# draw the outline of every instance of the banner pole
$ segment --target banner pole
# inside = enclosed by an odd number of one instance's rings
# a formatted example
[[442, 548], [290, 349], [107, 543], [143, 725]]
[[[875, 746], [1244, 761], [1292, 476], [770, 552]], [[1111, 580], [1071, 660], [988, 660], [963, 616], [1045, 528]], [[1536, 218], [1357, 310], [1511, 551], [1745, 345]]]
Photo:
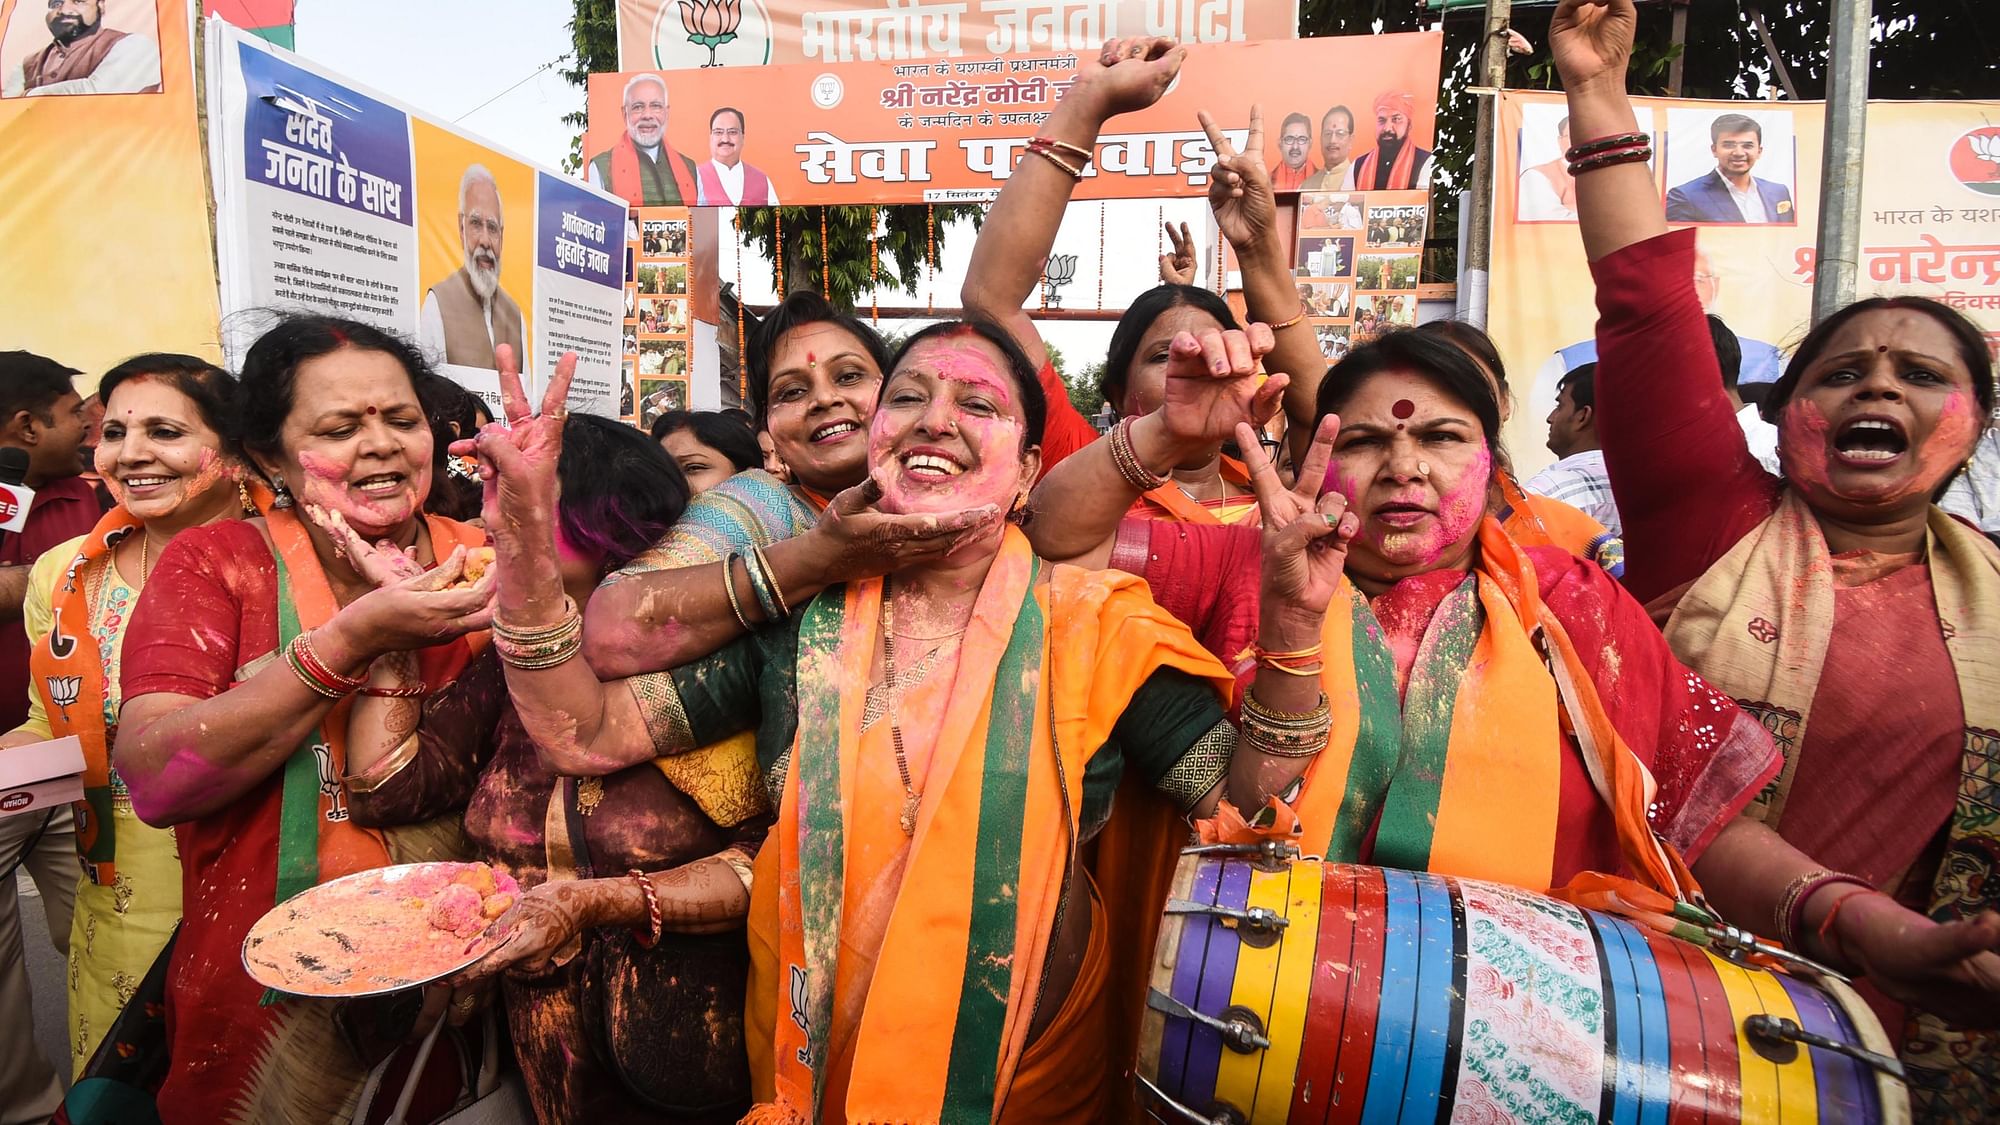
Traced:
[[1857, 286], [1862, 187], [1872, 10], [1871, 0], [1834, 0], [1832, 24], [1813, 293], [1814, 323], [1854, 300]]
[[[1486, 321], [1486, 283], [1489, 272], [1494, 181], [1493, 167], [1496, 157], [1497, 93], [1479, 96], [1474, 137], [1475, 146], [1470, 189], [1470, 212], [1462, 214], [1462, 228], [1466, 233], [1467, 258], [1460, 266], [1460, 292], [1475, 294], [1477, 301], [1461, 300], [1460, 314], [1469, 322], [1483, 327]], [[1488, 0], [1485, 10], [1480, 69], [1480, 84], [1497, 90], [1505, 85], [1506, 34], [1511, 14], [1511, 0]]]

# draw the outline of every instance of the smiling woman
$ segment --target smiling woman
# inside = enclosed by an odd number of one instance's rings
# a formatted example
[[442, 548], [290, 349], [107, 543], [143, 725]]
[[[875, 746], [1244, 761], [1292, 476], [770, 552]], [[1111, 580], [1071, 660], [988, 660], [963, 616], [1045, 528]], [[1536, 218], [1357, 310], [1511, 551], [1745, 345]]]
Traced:
[[[244, 452], [277, 494], [261, 519], [211, 524], [184, 532], [161, 554], [129, 626], [115, 757], [138, 816], [150, 825], [177, 827], [181, 855], [191, 868], [167, 1001], [173, 1065], [157, 1098], [163, 1120], [302, 1119], [307, 1104], [319, 1118], [352, 1101], [366, 1073], [364, 1061], [341, 1043], [330, 1007], [307, 999], [261, 1006], [258, 988], [240, 970], [239, 948], [251, 923], [269, 906], [321, 881], [390, 862], [397, 838], [353, 825], [342, 794], [348, 709], [379, 655], [414, 652], [425, 685], [447, 684], [471, 655], [465, 634], [485, 627], [492, 580], [454, 590], [466, 549], [484, 541], [479, 532], [420, 511], [431, 484], [432, 436], [415, 387], [427, 370], [411, 344], [361, 323], [313, 316], [284, 319], [254, 343], [244, 358], [241, 419]], [[410, 575], [378, 591], [357, 573], [326, 530], [298, 515], [299, 500], [318, 519], [408, 551]], [[142, 478], [146, 503], [170, 487]]]

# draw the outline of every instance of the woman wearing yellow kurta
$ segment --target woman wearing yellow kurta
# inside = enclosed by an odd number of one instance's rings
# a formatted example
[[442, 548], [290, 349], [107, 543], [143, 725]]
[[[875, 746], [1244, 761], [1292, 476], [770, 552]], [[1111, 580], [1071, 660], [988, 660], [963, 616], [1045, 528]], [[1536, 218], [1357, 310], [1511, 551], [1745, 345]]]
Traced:
[[[580, 664], [507, 669], [520, 715], [556, 769], [591, 774], [756, 727], [759, 763], [780, 817], [748, 881], [725, 896], [748, 913], [752, 968], [745, 1025], [759, 1120], [1102, 1120], [1121, 1071], [1119, 1026], [1141, 1010], [1117, 991], [1117, 962], [1146, 947], [1139, 918], [1097, 887], [1079, 854], [1113, 815], [1113, 795], [1127, 772], [1189, 815], [1206, 815], [1222, 794], [1256, 803], [1295, 777], [1322, 743], [1329, 720], [1308, 653], [1339, 577], [1342, 545], [1354, 527], [1338, 494], [1281, 508], [1293, 518], [1265, 523], [1265, 646], [1276, 670], [1253, 683], [1241, 739], [1220, 705], [1227, 674], [1133, 577], [1046, 564], [1008, 520], [1035, 481], [1044, 408], [1032, 366], [1002, 330], [947, 323], [912, 338], [885, 382], [868, 449], [878, 508], [901, 512], [988, 511], [984, 532], [947, 558], [826, 591], [783, 621], [692, 665], [599, 687]], [[583, 925], [637, 924], [643, 934], [715, 915], [692, 885], [650, 879], [536, 890], [500, 926], [514, 934], [489, 963], [537, 963]], [[522, 550], [542, 506], [521, 436], [488, 432], [478, 443], [501, 488], [498, 631], [549, 631], [569, 613], [552, 581], [553, 547]], [[748, 599], [787, 608], [754, 556], [744, 561]], [[1185, 828], [1140, 841], [1155, 853], [1171, 852]], [[1275, 503], [1284, 493], [1267, 473], [1259, 496]], [[1136, 786], [1119, 797], [1117, 814], [1135, 812]]]
[[69, 1043], [74, 1071], [82, 1068], [171, 935], [181, 916], [181, 872], [173, 834], [139, 821], [109, 756], [120, 704], [119, 667], [125, 629], [151, 566], [178, 531], [240, 515], [243, 500], [223, 449], [235, 382], [228, 374], [192, 356], [152, 353], [128, 360], [103, 376], [99, 392], [107, 407], [94, 467], [120, 502], [85, 536], [46, 552], [34, 565], [23, 610], [25, 628], [32, 641], [29, 719], [0, 743], [18, 745], [74, 734], [86, 754], [85, 799], [76, 806], [77, 842], [83, 868], [70, 940], [68, 974]]

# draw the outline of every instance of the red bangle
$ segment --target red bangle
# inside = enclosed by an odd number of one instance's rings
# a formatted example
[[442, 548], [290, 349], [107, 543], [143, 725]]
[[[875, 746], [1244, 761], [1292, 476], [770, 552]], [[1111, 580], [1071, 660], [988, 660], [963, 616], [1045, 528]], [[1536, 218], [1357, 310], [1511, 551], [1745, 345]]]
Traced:
[[1642, 131], [1617, 134], [1574, 145], [1565, 152], [1565, 159], [1572, 162], [1613, 149], [1623, 148], [1650, 143], [1650, 135]]
[[287, 649], [288, 660], [294, 671], [316, 691], [330, 698], [339, 698], [350, 695], [366, 686], [365, 679], [346, 676], [333, 671], [318, 655], [311, 642], [311, 630], [297, 635]]
[[663, 915], [657, 892], [646, 873], [634, 867], [627, 875], [639, 884], [647, 904], [649, 927], [647, 931], [634, 930], [634, 938], [642, 948], [650, 949], [657, 945], [663, 930]]
[[1650, 145], [1643, 144], [1636, 147], [1608, 150], [1573, 162], [1568, 165], [1568, 172], [1573, 176], [1610, 166], [1648, 161], [1653, 157], [1653, 150]]
[[381, 698], [421, 698], [431, 693], [427, 685], [420, 682], [413, 685], [397, 687], [382, 687], [366, 686], [359, 690], [360, 695]]

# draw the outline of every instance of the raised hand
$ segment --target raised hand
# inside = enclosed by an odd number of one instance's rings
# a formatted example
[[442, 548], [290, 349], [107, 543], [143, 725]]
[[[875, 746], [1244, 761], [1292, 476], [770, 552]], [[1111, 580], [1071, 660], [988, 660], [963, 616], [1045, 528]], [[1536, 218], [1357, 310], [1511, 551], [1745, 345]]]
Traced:
[[482, 517], [497, 536], [528, 518], [554, 519], [557, 499], [557, 467], [561, 452], [563, 427], [568, 415], [567, 400], [577, 361], [575, 353], [565, 353], [558, 361], [538, 413], [531, 413], [517, 362], [509, 345], [495, 348], [505, 425], [491, 424], [472, 439], [453, 444], [452, 453], [478, 455], [484, 488]]
[[1566, 89], [1573, 90], [1586, 83], [1602, 81], [1613, 82], [1622, 92], [1636, 31], [1637, 15], [1633, 0], [1562, 0], [1550, 24], [1550, 51]]
[[1165, 37], [1130, 37], [1105, 40], [1093, 65], [1087, 63], [1080, 69], [1072, 96], [1080, 89], [1096, 100], [1104, 118], [1149, 107], [1157, 102], [1174, 80], [1186, 56], [1186, 48]]
[[1289, 378], [1286, 374], [1261, 374], [1261, 360], [1274, 346], [1273, 335], [1267, 325], [1253, 323], [1246, 330], [1206, 331], [1199, 338], [1183, 330], [1170, 343], [1160, 418], [1167, 436], [1177, 445], [1188, 449], [1211, 448], [1235, 434], [1240, 423], [1262, 428], [1279, 410]]
[[1163, 254], [1160, 258], [1160, 275], [1162, 283], [1175, 285], [1192, 286], [1195, 282], [1197, 262], [1192, 238], [1187, 224], [1183, 222], [1177, 226], [1170, 221], [1162, 223], [1165, 233], [1173, 249], [1172, 254]]
[[1259, 502], [1262, 525], [1262, 595], [1266, 608], [1288, 607], [1313, 620], [1323, 616], [1342, 578], [1347, 546], [1359, 529], [1359, 518], [1347, 511], [1346, 498], [1336, 490], [1321, 491], [1339, 426], [1338, 415], [1329, 415], [1320, 422], [1291, 488], [1286, 488], [1250, 426], [1238, 426], [1237, 438]]
[[1198, 111], [1198, 120], [1215, 152], [1217, 162], [1209, 177], [1208, 198], [1221, 231], [1240, 255], [1258, 250], [1275, 229], [1276, 201], [1268, 171], [1263, 162], [1264, 128], [1260, 105], [1252, 105], [1244, 150], [1238, 153], [1208, 111]]

